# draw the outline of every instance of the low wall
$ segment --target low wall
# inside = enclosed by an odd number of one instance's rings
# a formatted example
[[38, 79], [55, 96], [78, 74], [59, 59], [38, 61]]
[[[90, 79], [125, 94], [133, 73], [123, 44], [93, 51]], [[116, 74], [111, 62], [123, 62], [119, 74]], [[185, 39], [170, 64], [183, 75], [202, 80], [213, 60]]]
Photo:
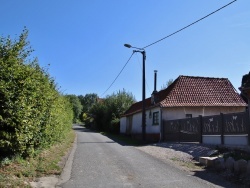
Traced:
[[[248, 145], [248, 135], [224, 135], [224, 144], [227, 145]], [[221, 135], [203, 135], [202, 138], [202, 143], [207, 144], [215, 145], [219, 145], [222, 144], [221, 141]]]
[[250, 124], [248, 111], [245, 112], [228, 114], [223, 114], [211, 116], [200, 116], [197, 118], [189, 118], [173, 120], [168, 120], [163, 122], [163, 137], [165, 141], [180, 141], [178, 142], [189, 141], [195, 141], [206, 144], [221, 145], [219, 144], [226, 145], [250, 145]]

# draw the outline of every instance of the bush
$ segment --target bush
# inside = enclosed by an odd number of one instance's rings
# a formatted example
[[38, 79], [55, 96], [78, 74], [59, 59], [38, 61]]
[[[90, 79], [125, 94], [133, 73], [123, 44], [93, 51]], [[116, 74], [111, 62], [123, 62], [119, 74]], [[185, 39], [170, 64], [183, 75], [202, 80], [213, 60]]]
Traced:
[[94, 121], [95, 127], [100, 131], [107, 131], [112, 132], [119, 133], [119, 121], [120, 115], [124, 113], [135, 101], [135, 100], [132, 94], [127, 92], [124, 90], [120, 91], [118, 91], [118, 92], [106, 97], [106, 98], [101, 100], [93, 105], [90, 110], [90, 114], [92, 114]]
[[33, 154], [35, 149], [47, 146], [63, 137], [65, 131], [70, 129], [73, 116], [69, 101], [57, 91], [56, 84], [46, 71], [38, 66], [37, 59], [29, 60], [27, 59], [32, 51], [29, 47], [26, 41], [29, 32], [25, 29], [18, 39], [13, 41], [9, 38], [0, 37], [0, 122], [0, 151], [9, 154], [19, 154], [23, 156], [29, 156]]
[[109, 130], [111, 133], [118, 134], [120, 133], [120, 120], [118, 119], [113, 119], [110, 124], [110, 126]]

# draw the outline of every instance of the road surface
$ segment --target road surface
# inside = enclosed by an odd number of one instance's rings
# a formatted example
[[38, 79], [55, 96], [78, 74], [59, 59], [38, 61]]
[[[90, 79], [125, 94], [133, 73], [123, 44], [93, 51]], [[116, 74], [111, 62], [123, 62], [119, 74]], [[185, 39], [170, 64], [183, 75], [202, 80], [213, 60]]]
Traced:
[[106, 137], [98, 133], [92, 132], [80, 126], [74, 125], [74, 128], [77, 134], [77, 141], [76, 149], [72, 158], [72, 167], [67, 167], [66, 171], [69, 175], [68, 179], [62, 181], [57, 187], [70, 188], [115, 188], [160, 188], [166, 187], [171, 188], [191, 188], [222, 187], [226, 187], [213, 184], [193, 176], [174, 167], [173, 165], [165, 163], [131, 146], [121, 145]]

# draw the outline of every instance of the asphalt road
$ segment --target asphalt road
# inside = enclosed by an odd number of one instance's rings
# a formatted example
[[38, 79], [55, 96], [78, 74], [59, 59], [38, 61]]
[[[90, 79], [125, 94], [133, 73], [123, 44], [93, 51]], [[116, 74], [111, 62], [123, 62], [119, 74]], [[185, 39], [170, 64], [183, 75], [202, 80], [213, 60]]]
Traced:
[[78, 187], [85, 188], [113, 188], [111, 187], [120, 188], [142, 188], [140, 187], [151, 188], [166, 187], [170, 188], [175, 187], [182, 188], [195, 188], [202, 187], [200, 188], [213, 187], [221, 187], [193, 176], [174, 167], [170, 164], [165, 163], [131, 146], [127, 146], [121, 145], [106, 137], [98, 133], [90, 132], [86, 129], [75, 125], [74, 128], [77, 134], [77, 142], [76, 149], [72, 158], [72, 167], [67, 167], [66, 174], [68, 170], [69, 178], [68, 180], [61, 181], [61, 184], [57, 187], [70, 188], [74, 188]]

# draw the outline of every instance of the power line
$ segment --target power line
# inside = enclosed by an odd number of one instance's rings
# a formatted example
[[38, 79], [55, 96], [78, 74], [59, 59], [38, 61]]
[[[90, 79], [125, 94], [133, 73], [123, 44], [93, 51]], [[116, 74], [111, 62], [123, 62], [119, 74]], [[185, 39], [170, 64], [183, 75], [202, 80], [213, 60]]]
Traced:
[[[238, 0], [235, 0], [231, 2], [214, 11], [207, 15], [199, 19], [184, 27], [174, 32], [169, 35], [158, 40], [142, 48], [143, 49], [147, 48], [163, 40], [165, 40], [165, 39], [170, 37], [193, 25], [208, 17], [225, 8], [233, 3], [237, 1]], [[100, 96], [102, 96], [109, 90], [120, 75], [132, 57], [135, 52], [133, 52], [126, 63], [125, 64], [121, 70], [113, 81], [103, 94]]]
[[111, 87], [120, 75], [130, 60], [131, 59], [135, 52], [133, 52], [123, 67], [116, 77], [110, 85], [101, 96], [103, 96]]
[[142, 48], [144, 49], [157, 43], [161, 41], [166, 39], [167, 38], [168, 38], [173, 35], [174, 35], [187, 28], [197, 23], [206, 18], [219, 11], [223, 9], [233, 3], [237, 1], [238, 0], [235, 0], [231, 2], [218, 9], [207, 15], [203, 17], [188, 25], [180, 29], [165, 37], [150, 44]]

